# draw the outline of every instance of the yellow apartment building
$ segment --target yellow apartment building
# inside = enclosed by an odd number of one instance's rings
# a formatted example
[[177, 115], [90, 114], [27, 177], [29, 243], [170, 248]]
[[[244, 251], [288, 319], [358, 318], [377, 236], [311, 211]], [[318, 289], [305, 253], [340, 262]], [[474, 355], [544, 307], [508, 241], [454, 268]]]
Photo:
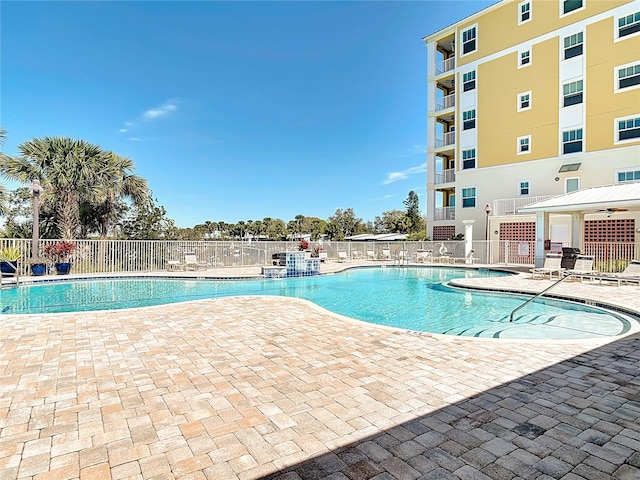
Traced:
[[579, 246], [584, 242], [640, 241], [640, 210], [631, 208], [584, 208], [577, 214], [545, 214], [544, 240], [535, 213], [522, 213], [519, 209], [555, 196], [600, 186], [640, 182], [640, 0], [504, 0], [424, 38], [427, 49], [427, 209], [428, 235], [434, 240], [446, 240], [454, 235], [472, 231], [473, 240], [522, 240]]

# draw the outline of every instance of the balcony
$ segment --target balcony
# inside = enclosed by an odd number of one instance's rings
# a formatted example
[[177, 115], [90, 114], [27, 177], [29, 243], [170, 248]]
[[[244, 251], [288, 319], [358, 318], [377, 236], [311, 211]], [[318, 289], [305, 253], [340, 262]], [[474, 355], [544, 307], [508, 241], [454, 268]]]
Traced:
[[444, 59], [437, 62], [436, 67], [436, 75], [438, 75], [451, 71], [455, 68], [455, 57], [451, 57], [451, 58]]
[[455, 220], [455, 207], [441, 207], [439, 208], [435, 208], [434, 213], [434, 221], [447, 220]]
[[449, 95], [447, 95], [437, 100], [437, 105], [436, 103], [435, 111], [438, 111], [454, 107], [455, 105], [455, 93]]
[[498, 216], [523, 215], [517, 212], [519, 208], [549, 199], [553, 197], [553, 195], [546, 196], [525, 196], [513, 198], [501, 199], [497, 199], [493, 201], [493, 215]]
[[450, 183], [455, 182], [455, 169], [448, 169], [443, 171], [435, 173], [434, 182], [436, 184]]
[[438, 148], [455, 144], [455, 132], [448, 132], [443, 134], [443, 138], [436, 138], [435, 141], [435, 147]]

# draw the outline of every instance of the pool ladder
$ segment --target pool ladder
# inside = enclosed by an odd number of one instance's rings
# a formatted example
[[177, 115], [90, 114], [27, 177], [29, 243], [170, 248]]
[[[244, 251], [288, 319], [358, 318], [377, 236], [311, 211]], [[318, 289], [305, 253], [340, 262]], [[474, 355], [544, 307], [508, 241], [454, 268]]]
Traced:
[[531, 298], [526, 301], [522, 304], [515, 308], [511, 313], [509, 322], [513, 322], [513, 318], [515, 313], [545, 293], [550, 290], [554, 287], [568, 278], [572, 276], [571, 274], [567, 274], [558, 280], [548, 287], [543, 290], [539, 292]]
[[5, 273], [0, 271], [0, 290], [7, 289], [14, 287], [13, 288], [17, 287], [19, 282], [19, 276], [17, 268], [13, 276], [9, 274], [8, 273], [7, 278], [11, 281], [9, 281], [5, 283]]

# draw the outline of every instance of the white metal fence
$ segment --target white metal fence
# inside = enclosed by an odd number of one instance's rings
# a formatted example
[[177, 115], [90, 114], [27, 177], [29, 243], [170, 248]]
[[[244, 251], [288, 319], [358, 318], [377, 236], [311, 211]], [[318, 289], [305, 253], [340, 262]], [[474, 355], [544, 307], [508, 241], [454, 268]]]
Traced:
[[[183, 262], [185, 253], [194, 253], [200, 262], [206, 262], [211, 267], [233, 267], [271, 265], [273, 255], [281, 252], [298, 250], [298, 241], [280, 242], [255, 241], [251, 242], [229, 241], [141, 241], [119, 240], [73, 240], [76, 249], [71, 258], [73, 264], [72, 273], [82, 274], [95, 273], [150, 272], [166, 270], [169, 260]], [[371, 253], [377, 259], [401, 259], [413, 262], [428, 259], [437, 259], [445, 253], [461, 262], [465, 259], [465, 240], [457, 241], [333, 242], [310, 242], [309, 250], [321, 248], [329, 260], [339, 259], [338, 251], [345, 251], [348, 259], [368, 259]], [[535, 243], [515, 241], [474, 241], [472, 244], [474, 263], [501, 265], [534, 265]], [[622, 271], [632, 259], [640, 259], [640, 243], [587, 243], [582, 253], [594, 255], [596, 269], [605, 272]], [[10, 245], [19, 248], [23, 254], [18, 264], [19, 275], [28, 274], [31, 255], [31, 239], [0, 239], [0, 250]], [[58, 240], [41, 240], [39, 244], [39, 251]]]

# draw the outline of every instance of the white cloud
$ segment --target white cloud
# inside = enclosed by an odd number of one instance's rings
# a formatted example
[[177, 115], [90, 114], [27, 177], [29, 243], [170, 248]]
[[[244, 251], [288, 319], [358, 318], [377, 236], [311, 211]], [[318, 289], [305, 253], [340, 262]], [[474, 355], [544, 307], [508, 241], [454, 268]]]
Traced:
[[[136, 129], [141, 122], [141, 120], [148, 121], [153, 121], [157, 119], [168, 115], [177, 109], [177, 101], [169, 100], [157, 107], [148, 109], [135, 121], [128, 121], [124, 122], [124, 126], [117, 131], [120, 135], [131, 131], [130, 130]], [[137, 137], [129, 137], [129, 140], [134, 141], [141, 141], [141, 138]]]
[[406, 179], [412, 175], [421, 174], [426, 172], [426, 163], [421, 164], [421, 165], [409, 168], [399, 172], [392, 172], [388, 173], [387, 178], [381, 183], [385, 185], [393, 183], [402, 180]]
[[165, 116], [169, 114], [177, 109], [177, 107], [174, 102], [168, 101], [158, 107], [149, 109], [143, 113], [143, 118], [146, 120], [154, 120], [161, 117]]

